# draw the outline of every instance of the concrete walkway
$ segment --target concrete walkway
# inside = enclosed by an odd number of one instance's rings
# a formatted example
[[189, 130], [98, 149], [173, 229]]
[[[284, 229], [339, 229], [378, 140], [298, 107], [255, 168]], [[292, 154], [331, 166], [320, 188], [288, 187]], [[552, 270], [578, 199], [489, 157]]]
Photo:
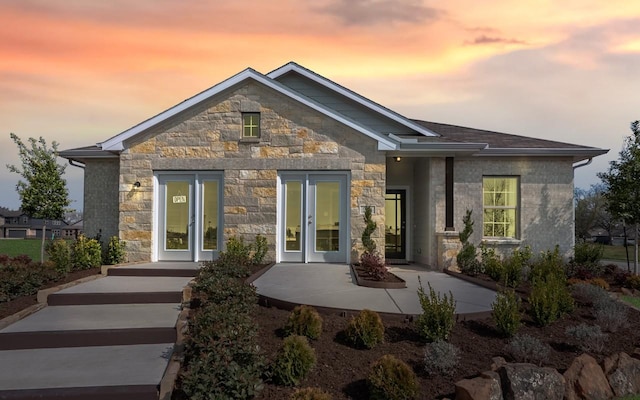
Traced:
[[277, 264], [254, 282], [259, 294], [294, 303], [334, 308], [360, 310], [365, 308], [380, 312], [408, 314], [418, 314], [422, 312], [417, 294], [419, 276], [427, 293], [429, 283], [436, 292], [445, 293], [451, 291], [456, 302], [456, 313], [463, 314], [489, 311], [496, 295], [494, 291], [475, 285], [440, 272], [432, 271], [420, 266], [392, 266], [389, 270], [407, 282], [407, 289], [381, 289], [362, 287], [355, 284], [348, 265], [340, 264], [288, 264]]
[[176, 322], [181, 311], [182, 290], [197, 272], [198, 263], [152, 263], [110, 268], [107, 276], [64, 289], [49, 295], [47, 307], [0, 330], [0, 399], [54, 398], [129, 399], [158, 399], [160, 383], [165, 372], [177, 338]]

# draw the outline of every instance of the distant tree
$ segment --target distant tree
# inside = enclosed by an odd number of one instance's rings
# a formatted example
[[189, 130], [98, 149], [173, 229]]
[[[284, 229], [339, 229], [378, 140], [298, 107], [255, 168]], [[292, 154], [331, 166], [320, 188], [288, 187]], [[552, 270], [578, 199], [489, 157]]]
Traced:
[[44, 252], [46, 225], [46, 220], [59, 220], [63, 219], [67, 207], [70, 203], [66, 181], [62, 177], [66, 167], [57, 163], [57, 150], [58, 144], [54, 141], [49, 149], [45, 140], [41, 137], [37, 140], [33, 138], [28, 139], [29, 147], [16, 135], [11, 132], [10, 137], [18, 147], [21, 166], [7, 165], [8, 170], [19, 174], [25, 179], [19, 181], [16, 186], [21, 202], [21, 210], [31, 217], [43, 220], [42, 234], [41, 261], [44, 261]]
[[610, 238], [616, 225], [616, 222], [609, 211], [607, 205], [606, 194], [606, 186], [602, 184], [594, 184], [588, 189], [584, 189], [576, 188], [574, 192], [575, 206], [575, 231], [576, 239], [585, 240], [591, 236], [591, 231], [595, 228], [600, 228], [606, 231]]
[[638, 224], [640, 224], [640, 121], [635, 121], [630, 124], [632, 135], [626, 138], [618, 160], [611, 161], [609, 171], [598, 174], [607, 189], [605, 195], [607, 202], [608, 209], [614, 218], [622, 220], [625, 224], [634, 226], [636, 234], [635, 257], [634, 270], [637, 274], [638, 260]]

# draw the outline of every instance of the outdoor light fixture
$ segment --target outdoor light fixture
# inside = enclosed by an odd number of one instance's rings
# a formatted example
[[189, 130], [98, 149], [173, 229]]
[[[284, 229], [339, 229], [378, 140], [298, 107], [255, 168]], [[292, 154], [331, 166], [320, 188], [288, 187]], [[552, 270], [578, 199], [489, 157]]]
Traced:
[[136, 181], [133, 185], [134, 188], [139, 188], [141, 185], [142, 184], [138, 181]]
[[401, 157], [399, 156], [395, 156], [394, 158], [395, 162], [399, 162], [401, 161]]

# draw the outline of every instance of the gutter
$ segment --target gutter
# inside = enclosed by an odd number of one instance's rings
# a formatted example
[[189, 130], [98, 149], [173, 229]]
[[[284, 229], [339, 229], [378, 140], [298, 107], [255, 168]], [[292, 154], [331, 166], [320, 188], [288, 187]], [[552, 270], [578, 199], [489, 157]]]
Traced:
[[72, 159], [69, 159], [69, 165], [76, 167], [78, 167], [82, 169], [85, 169], [85, 165], [76, 161]]
[[591, 164], [593, 160], [593, 157], [591, 157], [583, 163], [581, 164], [573, 165], [573, 169], [574, 171], [578, 168], [587, 166]]

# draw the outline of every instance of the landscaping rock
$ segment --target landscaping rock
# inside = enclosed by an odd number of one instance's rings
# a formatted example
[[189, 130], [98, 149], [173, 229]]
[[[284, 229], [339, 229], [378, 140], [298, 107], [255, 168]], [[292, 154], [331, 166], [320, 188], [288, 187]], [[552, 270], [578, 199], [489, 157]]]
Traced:
[[595, 400], [605, 400], [613, 398], [613, 393], [606, 377], [603, 371], [594, 358], [587, 354], [583, 354], [575, 359], [567, 370], [563, 375], [566, 381], [565, 400], [576, 400], [580, 399]]
[[623, 352], [622, 352], [603, 359], [602, 367], [615, 396], [620, 397], [627, 395], [640, 393], [640, 360], [635, 359]]
[[491, 371], [483, 372], [480, 376], [470, 379], [463, 379], [455, 384], [455, 396], [456, 400], [502, 400], [502, 393], [499, 375], [495, 372]]
[[499, 368], [507, 364], [506, 360], [502, 357], [493, 357], [492, 360], [491, 367], [491, 371], [498, 371]]
[[556, 369], [540, 367], [535, 365], [526, 363], [513, 363], [502, 366], [499, 371], [503, 395], [505, 400], [562, 400], [565, 392], [565, 379]]
[[640, 361], [640, 348], [635, 348], [632, 354], [631, 353], [631, 357], [635, 359], [639, 359]]

